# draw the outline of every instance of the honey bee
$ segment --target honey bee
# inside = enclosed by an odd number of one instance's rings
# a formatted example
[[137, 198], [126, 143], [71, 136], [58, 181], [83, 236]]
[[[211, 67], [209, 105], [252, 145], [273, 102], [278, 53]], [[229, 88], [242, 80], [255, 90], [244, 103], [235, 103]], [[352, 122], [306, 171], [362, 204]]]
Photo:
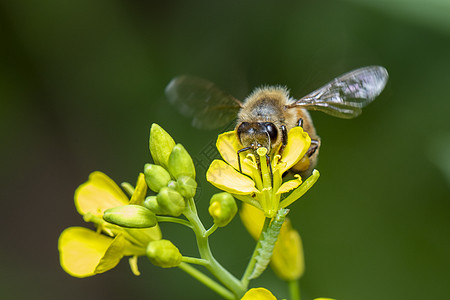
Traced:
[[281, 86], [268, 86], [257, 88], [242, 102], [218, 88], [215, 84], [200, 78], [188, 76], [180, 76], [175, 78], [167, 85], [165, 92], [168, 99], [184, 115], [192, 118], [192, 125], [197, 128], [204, 129], [214, 129], [224, 126], [237, 117], [235, 129], [242, 148], [237, 153], [239, 163], [240, 159], [239, 153], [264, 147], [271, 151], [278, 148], [281, 153], [287, 143], [287, 132], [295, 126], [300, 126], [311, 136], [311, 145], [304, 157], [290, 170], [303, 176], [307, 176], [317, 164], [319, 150], [321, 142], [320, 138], [317, 134], [308, 110], [318, 110], [336, 117], [345, 118], [353, 118], [361, 114], [363, 108], [375, 99], [383, 90], [388, 79], [388, 74], [386, 68], [379, 66], [368, 66], [351, 71], [336, 78], [322, 87], [299, 99], [292, 98], [286, 88]]

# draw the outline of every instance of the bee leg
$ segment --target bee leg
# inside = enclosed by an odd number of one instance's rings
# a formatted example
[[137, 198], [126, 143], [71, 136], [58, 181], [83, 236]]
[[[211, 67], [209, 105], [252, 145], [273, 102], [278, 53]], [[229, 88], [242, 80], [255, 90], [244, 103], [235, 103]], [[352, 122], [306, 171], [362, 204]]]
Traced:
[[281, 125], [282, 137], [282, 144], [280, 148], [279, 153], [281, 155], [284, 149], [287, 144], [287, 139], [288, 135], [287, 134], [287, 130], [285, 125]]
[[311, 142], [311, 144], [306, 154], [304, 155], [308, 155], [306, 156], [310, 157], [316, 152], [319, 147], [319, 141], [314, 139], [312, 139]]
[[238, 162], [239, 170], [242, 174], [241, 162], [240, 157], [240, 153], [246, 151], [250, 149], [252, 149], [252, 147], [247, 147], [243, 148], [237, 151], [237, 156]]
[[303, 118], [299, 118], [297, 125], [298, 126], [302, 128], [303, 128]]

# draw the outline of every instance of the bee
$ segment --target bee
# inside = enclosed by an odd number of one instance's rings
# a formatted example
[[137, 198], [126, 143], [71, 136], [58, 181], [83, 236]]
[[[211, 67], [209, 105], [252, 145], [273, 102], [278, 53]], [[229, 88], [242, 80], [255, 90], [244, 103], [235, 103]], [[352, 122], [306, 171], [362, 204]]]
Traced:
[[214, 84], [206, 80], [190, 76], [180, 76], [175, 78], [167, 85], [165, 92], [169, 101], [184, 115], [192, 118], [192, 125], [197, 128], [204, 129], [216, 129], [224, 126], [237, 117], [235, 130], [242, 147], [237, 153], [240, 164], [239, 153], [264, 147], [270, 151], [277, 149], [282, 152], [287, 143], [287, 134], [294, 126], [300, 126], [311, 136], [311, 146], [298, 164], [291, 169], [294, 173], [299, 173], [302, 177], [309, 175], [317, 163], [321, 139], [317, 134], [308, 110], [315, 110], [324, 112], [335, 117], [351, 119], [361, 114], [363, 108], [375, 99], [383, 91], [388, 79], [388, 74], [386, 68], [379, 66], [368, 66], [351, 71], [340, 76], [309, 94], [299, 99], [295, 99], [290, 96], [287, 88], [280, 86], [266, 86], [257, 88], [242, 102], [224, 92]]

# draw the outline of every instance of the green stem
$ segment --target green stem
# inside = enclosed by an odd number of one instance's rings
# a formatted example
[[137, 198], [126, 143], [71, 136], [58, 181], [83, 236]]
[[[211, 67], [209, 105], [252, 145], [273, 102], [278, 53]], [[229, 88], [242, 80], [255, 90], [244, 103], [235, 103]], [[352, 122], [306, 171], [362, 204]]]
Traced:
[[236, 299], [233, 293], [232, 293], [228, 290], [204, 274], [193, 267], [187, 264], [182, 262], [178, 267], [205, 285], [214, 291], [225, 299], [232, 300]]
[[248, 264], [243, 276], [241, 280], [242, 285], [247, 289], [250, 280], [249, 278], [253, 271], [254, 267], [256, 263], [256, 258], [258, 254], [258, 251], [261, 246], [261, 241], [263, 238], [263, 234], [267, 229], [270, 223], [271, 219], [269, 218], [265, 218], [265, 221], [259, 237], [259, 239], [256, 246], [254, 250], [251, 258]]
[[298, 280], [291, 280], [287, 283], [289, 283], [290, 299], [293, 300], [299, 300], [301, 299], [300, 295], [300, 291], [299, 282]]
[[183, 262], [187, 263], [196, 264], [204, 266], [206, 266], [208, 265], [208, 261], [204, 260], [205, 259], [191, 257], [183, 256], [182, 259]]
[[214, 233], [217, 228], [218, 230], [218, 226], [215, 224], [213, 224], [205, 233], [205, 237], [209, 237], [212, 233]]
[[205, 266], [223, 285], [233, 292], [236, 298], [240, 299], [243, 295], [245, 293], [245, 289], [239, 280], [230, 273], [216, 260], [212, 254], [209, 244], [208, 238], [206, 235], [206, 231], [196, 212], [195, 204], [192, 198], [188, 200], [188, 206], [184, 213], [186, 217], [190, 222], [192, 224], [192, 228], [196, 236], [197, 242], [198, 247], [201, 258], [208, 261], [208, 265]]
[[168, 222], [177, 223], [186, 226], [190, 228], [192, 228], [192, 224], [185, 220], [173, 217], [161, 216], [156, 216], [158, 222]]

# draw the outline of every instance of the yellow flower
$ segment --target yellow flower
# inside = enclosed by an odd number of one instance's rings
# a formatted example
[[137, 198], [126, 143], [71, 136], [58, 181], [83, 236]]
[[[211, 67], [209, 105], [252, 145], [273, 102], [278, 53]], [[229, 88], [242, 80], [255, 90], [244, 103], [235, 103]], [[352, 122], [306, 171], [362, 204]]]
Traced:
[[[136, 257], [144, 255], [148, 242], [161, 239], [161, 232], [158, 226], [142, 229], [129, 229], [110, 224], [103, 220], [103, 212], [107, 209], [125, 205], [129, 203], [127, 196], [122, 191], [109, 177], [100, 172], [93, 172], [86, 183], [82, 184], [75, 192], [75, 205], [79, 213], [84, 217], [85, 221], [92, 222], [97, 226], [97, 231], [81, 227], [70, 227], [64, 230], [59, 237], [58, 246], [60, 254], [60, 263], [63, 269], [69, 274], [76, 277], [86, 277], [105, 272], [115, 267], [124, 256], [133, 256], [130, 260], [130, 265], [134, 274], [138, 275]], [[142, 203], [147, 188], [142, 174], [140, 174], [135, 192], [132, 198], [133, 203]]]
[[[296, 230], [292, 228], [290, 221], [287, 217], [283, 224], [275, 246], [271, 260], [271, 266], [277, 276], [284, 280], [289, 281], [295, 280], [301, 277], [304, 271], [304, 261], [302, 244], [300, 236]], [[240, 213], [241, 220], [246, 228], [254, 239], [258, 239], [265, 219], [264, 215], [261, 211], [250, 205], [244, 203], [241, 208]]]
[[295, 179], [283, 182], [282, 175], [303, 158], [310, 146], [311, 140], [308, 134], [300, 127], [295, 127], [288, 132], [288, 142], [281, 155], [278, 148], [269, 153], [271, 166], [267, 165], [266, 155], [268, 150], [263, 147], [256, 150], [257, 157], [252, 153], [247, 154], [241, 153], [240, 157], [242, 173], [239, 169], [239, 164], [237, 154], [238, 150], [242, 148], [235, 131], [230, 131], [219, 135], [216, 145], [224, 161], [220, 160], [213, 160], [207, 172], [207, 180], [215, 186], [234, 195], [238, 199], [246, 203], [250, 204], [263, 211], [266, 217], [272, 218], [280, 208], [285, 208], [303, 195], [317, 180], [320, 174], [316, 169], [304, 183], [299, 175], [295, 175]]
[[264, 288], [253, 288], [246, 292], [246, 294], [240, 299], [243, 300], [276, 300], [276, 297], [268, 290]]

